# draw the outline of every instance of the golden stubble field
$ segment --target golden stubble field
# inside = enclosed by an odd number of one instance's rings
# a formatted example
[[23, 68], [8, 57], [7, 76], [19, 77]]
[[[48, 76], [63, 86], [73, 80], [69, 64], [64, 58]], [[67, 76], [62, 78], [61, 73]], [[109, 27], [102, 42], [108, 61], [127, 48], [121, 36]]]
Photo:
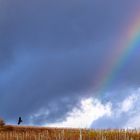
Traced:
[[8, 125], [6, 126], [0, 127], [0, 140], [140, 140], [140, 131], [136, 130], [125, 130], [113, 129], [103, 130], [85, 129], [78, 129], [60, 128], [56, 128], [40, 127], [14, 126]]

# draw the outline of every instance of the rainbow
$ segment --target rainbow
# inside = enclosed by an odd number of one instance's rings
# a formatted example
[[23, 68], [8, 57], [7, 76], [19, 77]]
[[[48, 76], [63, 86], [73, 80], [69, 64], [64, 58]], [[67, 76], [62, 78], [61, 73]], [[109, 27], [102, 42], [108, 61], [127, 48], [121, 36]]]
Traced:
[[98, 96], [99, 95], [105, 91], [109, 86], [116, 76], [119, 69], [121, 69], [124, 64], [133, 50], [137, 47], [140, 47], [140, 20], [139, 15], [134, 21], [133, 19], [133, 23], [130, 24], [129, 27], [127, 27], [120, 38], [119, 43], [117, 41], [116, 45], [117, 44], [115, 48], [114, 52], [110, 58], [109, 62], [107, 63], [103, 70], [101, 70], [101, 73], [98, 79], [97, 80], [96, 91], [98, 92]]

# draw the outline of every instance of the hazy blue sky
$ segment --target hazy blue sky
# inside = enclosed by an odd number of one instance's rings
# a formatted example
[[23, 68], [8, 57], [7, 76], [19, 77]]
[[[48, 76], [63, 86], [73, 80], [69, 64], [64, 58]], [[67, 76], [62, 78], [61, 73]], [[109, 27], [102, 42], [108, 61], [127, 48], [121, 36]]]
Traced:
[[121, 68], [116, 74], [115, 77], [106, 90], [97, 97], [98, 91], [96, 91], [97, 80], [102, 73], [108, 62], [114, 53], [121, 36], [121, 40], [126, 39], [122, 34], [131, 21], [133, 23], [134, 17], [140, 17], [140, 0], [52, 0], [0, 0], [0, 117], [4, 118], [7, 123], [16, 123], [17, 118], [20, 116], [24, 119], [24, 124], [37, 125], [75, 127], [95, 127], [99, 128], [114, 127], [136, 127], [140, 126], [139, 116], [140, 116], [139, 102], [140, 98], [140, 43], [130, 54]]

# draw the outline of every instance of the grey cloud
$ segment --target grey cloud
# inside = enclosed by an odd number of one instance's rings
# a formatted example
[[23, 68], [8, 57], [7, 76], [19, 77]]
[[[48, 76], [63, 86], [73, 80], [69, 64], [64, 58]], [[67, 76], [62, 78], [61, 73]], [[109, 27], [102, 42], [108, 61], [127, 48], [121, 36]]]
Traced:
[[[112, 104], [112, 112], [111, 116], [104, 116], [94, 121], [91, 126], [93, 128], [103, 129], [110, 128], [139, 128], [139, 123], [138, 119], [139, 115], [139, 89], [132, 89], [127, 91], [123, 91], [125, 94], [124, 93], [123, 97], [118, 97], [121, 96], [122, 96], [119, 92], [118, 95], [119, 96], [114, 98], [117, 98], [114, 100], [110, 100]], [[134, 97], [133, 100], [132, 100], [128, 97]], [[122, 109], [124, 108], [124, 105], [126, 110]], [[122, 106], [122, 103], [126, 103], [124, 104]], [[109, 94], [113, 95], [112, 93]]]
[[126, 123], [129, 119], [129, 117], [131, 116], [127, 115], [127, 113], [122, 114], [119, 118], [116, 118], [114, 115], [114, 118], [105, 116], [94, 122], [91, 126], [91, 128], [102, 129], [109, 129], [109, 128], [113, 129], [117, 129], [118, 127], [118, 129], [123, 128], [124, 128], [124, 127]]
[[[59, 0], [61, 1], [51, 0], [43, 1], [33, 0], [35, 1], [1, 0], [0, 17], [0, 66], [0, 114], [8, 121], [14, 120], [19, 115], [23, 116], [28, 123], [29, 121], [29, 117], [37, 112], [41, 109], [45, 108], [50, 113], [47, 115], [41, 114], [39, 118], [34, 118], [33, 123], [38, 124], [43, 123], [46, 119], [49, 121], [56, 121], [63, 118], [68, 111], [72, 109], [73, 106], [77, 105], [80, 98], [86, 96], [87, 90], [92, 89], [94, 93], [94, 87], [96, 84], [96, 78], [100, 75], [99, 71], [106, 62], [107, 59], [111, 54], [115, 47], [111, 45], [114, 41], [120, 32], [121, 24], [123, 27], [130, 15], [133, 15], [135, 6], [140, 2], [136, 1], [125, 1], [113, 1], [109, 0], [105, 2], [104, 0], [96, 1], [87, 1], [83, 0], [69, 1]], [[139, 84], [139, 76], [136, 76], [139, 70], [138, 64], [139, 64], [138, 54], [132, 57], [132, 63], [125, 64], [125, 68], [121, 69], [120, 75], [113, 82], [111, 86], [114, 90], [119, 84], [121, 85], [125, 82], [131, 85]], [[67, 98], [66, 102], [62, 101], [63, 98]], [[51, 104], [55, 104], [53, 108], [51, 108]], [[132, 65], [136, 69], [131, 69]], [[57, 106], [57, 110], [53, 109]], [[129, 67], [129, 71], [126, 69]]]

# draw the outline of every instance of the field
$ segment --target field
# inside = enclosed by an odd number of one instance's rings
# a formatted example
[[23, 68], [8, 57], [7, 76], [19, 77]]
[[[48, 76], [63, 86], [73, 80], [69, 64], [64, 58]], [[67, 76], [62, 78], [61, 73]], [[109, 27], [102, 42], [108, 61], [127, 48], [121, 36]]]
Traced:
[[6, 125], [8, 126], [0, 127], [0, 140], [140, 140], [140, 131], [136, 130], [117, 130], [119, 129], [113, 130], [110, 129], [106, 130], [102, 130], [86, 129], [76, 129], [60, 128], [56, 128], [38, 127], [34, 127], [18, 126], [14, 126]]

